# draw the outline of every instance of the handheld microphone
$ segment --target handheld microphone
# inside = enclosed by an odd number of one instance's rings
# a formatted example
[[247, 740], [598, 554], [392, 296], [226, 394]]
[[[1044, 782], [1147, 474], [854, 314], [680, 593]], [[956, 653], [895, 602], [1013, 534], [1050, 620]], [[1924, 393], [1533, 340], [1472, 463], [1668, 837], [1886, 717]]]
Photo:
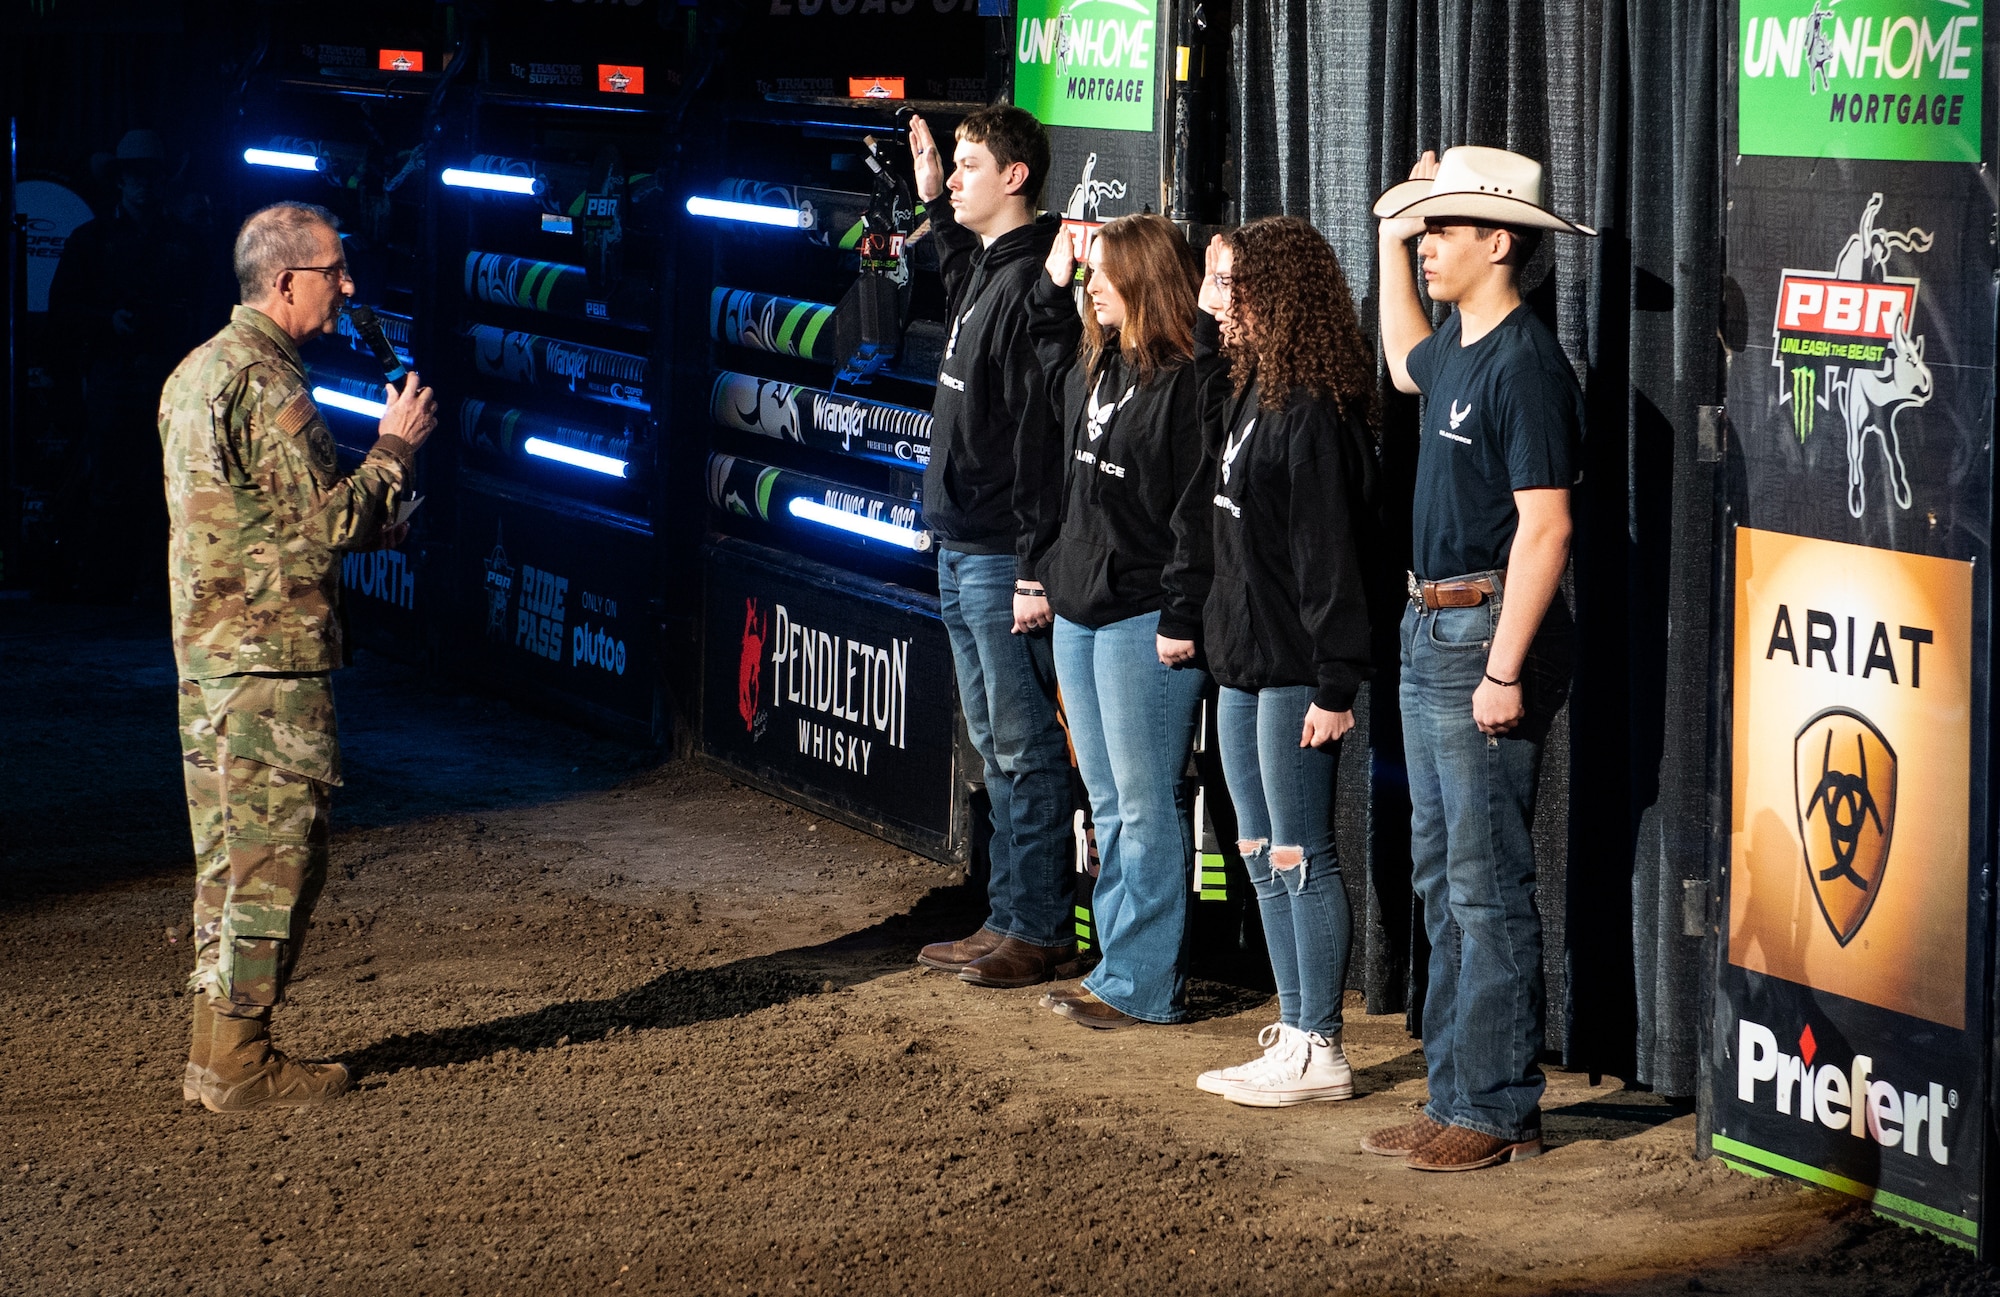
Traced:
[[375, 312], [368, 305], [357, 304], [348, 306], [348, 316], [356, 334], [370, 349], [382, 367], [387, 382], [393, 386], [400, 384], [409, 371], [392, 347]]

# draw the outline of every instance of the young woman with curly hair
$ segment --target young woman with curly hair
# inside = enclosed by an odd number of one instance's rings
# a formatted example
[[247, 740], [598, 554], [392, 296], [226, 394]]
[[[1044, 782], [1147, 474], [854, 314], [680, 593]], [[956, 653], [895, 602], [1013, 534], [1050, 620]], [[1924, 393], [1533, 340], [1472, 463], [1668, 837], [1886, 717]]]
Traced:
[[1255, 886], [1279, 997], [1280, 1020], [1259, 1035], [1267, 1053], [1250, 1063], [1201, 1074], [1197, 1086], [1248, 1106], [1275, 1106], [1352, 1097], [1352, 1073], [1341, 1047], [1342, 1009], [1351, 927], [1331, 816], [1340, 740], [1353, 725], [1353, 698], [1370, 669], [1369, 632], [1357, 533], [1366, 523], [1376, 470], [1372, 421], [1373, 365], [1341, 268], [1326, 241], [1302, 219], [1279, 217], [1255, 221], [1211, 242], [1200, 300], [1203, 341], [1229, 357], [1233, 387], [1210, 431], [1214, 470], [1209, 525], [1182, 538], [1190, 549], [1211, 543], [1212, 561], [1193, 552], [1184, 563], [1213, 570], [1202, 619], [1207, 660], [1219, 684], [1218, 733], [1225, 777], [1238, 819], [1239, 848]]
[[1068, 238], [1059, 238], [1029, 298], [1029, 331], [1043, 368], [1049, 402], [1065, 435], [1063, 498], [1058, 534], [1037, 570], [1055, 615], [1053, 649], [1073, 750], [1087, 790], [1101, 865], [1092, 905], [1103, 960], [1078, 988], [1045, 997], [1046, 1008], [1096, 1029], [1178, 1021], [1183, 1013], [1182, 948], [1193, 842], [1180, 787], [1205, 676], [1190, 663], [1169, 664], [1158, 656], [1159, 636], [1190, 640], [1199, 634], [1204, 583], [1174, 566], [1176, 513], [1204, 522], [1210, 492], [1202, 487], [1204, 384], [1222, 385], [1222, 367], [1213, 353], [1198, 363], [1194, 338], [1200, 265], [1181, 232], [1160, 215], [1132, 215], [1106, 223], [1092, 242], [1082, 315], [1071, 294], [1076, 262]]

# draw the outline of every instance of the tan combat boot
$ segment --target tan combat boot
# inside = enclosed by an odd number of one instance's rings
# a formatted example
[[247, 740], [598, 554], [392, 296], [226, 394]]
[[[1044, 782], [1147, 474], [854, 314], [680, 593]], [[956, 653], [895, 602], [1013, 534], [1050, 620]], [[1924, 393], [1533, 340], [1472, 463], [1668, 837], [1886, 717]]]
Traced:
[[184, 1077], [183, 1100], [191, 1103], [200, 1101], [199, 1087], [207, 1072], [212, 1044], [212, 1036], [215, 1017], [210, 999], [205, 993], [197, 991], [194, 995], [193, 1020], [190, 1049]]
[[342, 1064], [311, 1064], [294, 1061], [271, 1047], [267, 1020], [260, 1018], [242, 1018], [214, 1014], [207, 1073], [198, 1088], [201, 1103], [212, 1112], [233, 1113], [274, 1106], [309, 1106], [333, 1098], [350, 1088], [351, 1074]]

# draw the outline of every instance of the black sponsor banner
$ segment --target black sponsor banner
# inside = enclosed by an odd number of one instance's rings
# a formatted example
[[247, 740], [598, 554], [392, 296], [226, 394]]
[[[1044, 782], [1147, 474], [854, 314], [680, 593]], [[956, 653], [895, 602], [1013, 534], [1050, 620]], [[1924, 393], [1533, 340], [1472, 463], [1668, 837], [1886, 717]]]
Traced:
[[830, 544], [854, 546], [929, 568], [933, 563], [934, 536], [923, 528], [920, 502], [788, 470], [741, 457], [711, 453], [707, 465], [709, 501], [716, 509], [740, 517], [758, 519], [786, 532], [794, 542], [811, 549]]
[[478, 250], [467, 252], [463, 268], [463, 288], [466, 299], [523, 310], [643, 328], [652, 311], [650, 290], [633, 280], [621, 279], [603, 292], [592, 288], [585, 267]]
[[859, 822], [921, 844], [931, 855], [950, 855], [957, 700], [949, 644], [933, 598], [732, 540], [706, 549], [701, 743], [709, 755], [805, 797], [841, 808]]
[[657, 608], [649, 596], [654, 540], [642, 519], [561, 500], [469, 471], [460, 478], [457, 562], [460, 590], [474, 593], [459, 601], [457, 633], [451, 637], [481, 674], [504, 681], [510, 691], [556, 705], [577, 704], [585, 716], [612, 718], [650, 731], [655, 722]]
[[711, 394], [711, 417], [723, 427], [793, 442], [830, 453], [865, 459], [904, 469], [922, 469], [929, 461], [932, 421], [931, 413], [732, 372], [717, 375]]
[[646, 361], [644, 357], [517, 330], [506, 330], [492, 325], [476, 324], [465, 327], [475, 366], [481, 375], [565, 392], [596, 402], [642, 411], [650, 411], [645, 382]]
[[1979, 164], [1738, 155], [1728, 168], [1723, 338], [1728, 347], [1726, 515], [1720, 576], [1730, 638], [1715, 702], [1730, 818], [1717, 832], [1721, 919], [1705, 1093], [1713, 1151], [1747, 1167], [1793, 1176], [1869, 1199], [1877, 1210], [1983, 1252], [1991, 1069], [1990, 586], [1996, 283], [1995, 198]]

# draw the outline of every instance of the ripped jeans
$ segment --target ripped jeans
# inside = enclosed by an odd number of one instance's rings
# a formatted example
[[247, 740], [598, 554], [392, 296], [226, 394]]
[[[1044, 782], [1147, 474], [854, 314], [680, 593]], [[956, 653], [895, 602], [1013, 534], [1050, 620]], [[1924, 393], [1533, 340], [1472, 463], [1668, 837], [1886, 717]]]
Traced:
[[1255, 693], [1223, 687], [1218, 700], [1217, 725], [1224, 774], [1238, 819], [1239, 847], [1256, 891], [1279, 998], [1281, 1022], [1300, 1030], [1335, 1038], [1342, 1029], [1342, 1003], [1351, 939], [1351, 915], [1332, 831], [1332, 811], [1340, 743], [1316, 749], [1299, 747], [1304, 720], [1316, 689], [1303, 685], [1266, 688]]

